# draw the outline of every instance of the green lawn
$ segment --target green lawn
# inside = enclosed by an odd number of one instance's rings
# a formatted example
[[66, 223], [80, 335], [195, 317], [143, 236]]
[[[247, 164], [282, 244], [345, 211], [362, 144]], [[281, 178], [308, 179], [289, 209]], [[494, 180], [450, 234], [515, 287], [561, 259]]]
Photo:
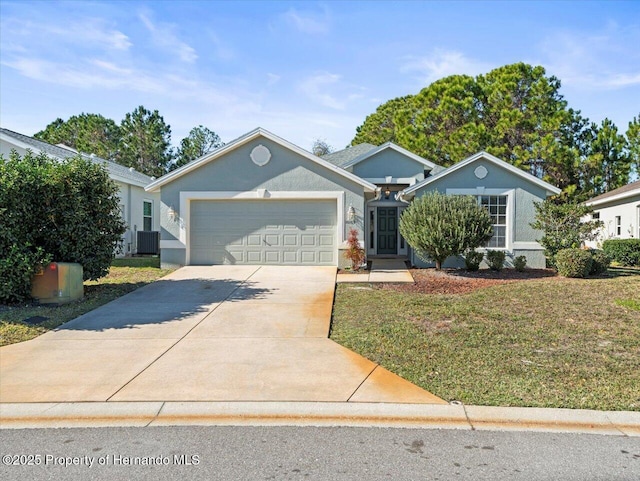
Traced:
[[614, 269], [611, 277], [580, 280], [555, 277], [504, 283], [462, 294], [439, 295], [397, 291], [388, 286], [373, 286], [369, 289], [346, 284], [338, 285], [333, 316], [331, 338], [448, 401], [455, 400], [477, 405], [558, 407], [609, 410], [640, 410], [640, 270]]
[[[84, 298], [79, 301], [57, 307], [41, 306], [34, 303], [12, 306], [6, 306], [0, 305], [0, 346], [26, 341], [100, 306], [112, 300], [158, 279], [172, 271], [159, 269], [159, 258], [128, 258], [114, 260], [109, 275], [97, 281], [85, 281], [84, 286]], [[34, 326], [26, 324], [22, 321], [36, 316], [47, 318], [43, 323]]]

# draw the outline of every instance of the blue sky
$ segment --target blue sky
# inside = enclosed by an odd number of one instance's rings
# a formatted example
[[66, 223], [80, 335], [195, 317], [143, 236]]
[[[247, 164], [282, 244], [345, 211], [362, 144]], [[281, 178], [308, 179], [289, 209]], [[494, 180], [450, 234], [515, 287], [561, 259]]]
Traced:
[[608, 116], [625, 132], [628, 122], [640, 113], [640, 1], [513, 1], [306, 2], [122, 1], [100, 2], [0, 1], [0, 125], [32, 136], [57, 117], [65, 118], [82, 112], [99, 113], [118, 122], [139, 105], [158, 110], [171, 127], [174, 146], [196, 125], [206, 125], [228, 142], [260, 125], [308, 150], [317, 137], [340, 149], [348, 144], [367, 115], [387, 99], [415, 93], [438, 78], [453, 74], [480, 74], [499, 66], [520, 61], [541, 65], [563, 82], [561, 91], [570, 105], [597, 123]]

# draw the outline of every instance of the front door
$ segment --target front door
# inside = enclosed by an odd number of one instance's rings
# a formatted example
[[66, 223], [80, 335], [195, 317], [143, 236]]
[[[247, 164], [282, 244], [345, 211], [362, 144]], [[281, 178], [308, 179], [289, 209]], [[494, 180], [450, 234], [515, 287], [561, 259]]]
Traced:
[[377, 207], [377, 254], [397, 254], [397, 207]]

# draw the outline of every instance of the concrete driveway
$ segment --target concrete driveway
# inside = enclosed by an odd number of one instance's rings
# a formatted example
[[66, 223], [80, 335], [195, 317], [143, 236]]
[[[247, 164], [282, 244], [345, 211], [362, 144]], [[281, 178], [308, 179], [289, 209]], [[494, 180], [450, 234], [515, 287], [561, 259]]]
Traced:
[[0, 402], [163, 401], [304, 401], [440, 403], [444, 401], [328, 339], [337, 269], [328, 267], [234, 266], [184, 267], [156, 282], [107, 304], [33, 340], [0, 348]]

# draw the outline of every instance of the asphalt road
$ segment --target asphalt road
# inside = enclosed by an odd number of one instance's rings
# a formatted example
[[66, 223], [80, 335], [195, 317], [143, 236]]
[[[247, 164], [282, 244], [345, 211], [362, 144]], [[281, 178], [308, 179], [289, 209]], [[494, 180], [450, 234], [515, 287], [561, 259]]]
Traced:
[[258, 427], [150, 427], [146, 428], [109, 428], [0, 430], [0, 480], [28, 480], [53, 479], [76, 480], [151, 479], [158, 481], [173, 479], [194, 480], [440, 480], [612, 481], [640, 479], [640, 438], [602, 435], [368, 428]]

